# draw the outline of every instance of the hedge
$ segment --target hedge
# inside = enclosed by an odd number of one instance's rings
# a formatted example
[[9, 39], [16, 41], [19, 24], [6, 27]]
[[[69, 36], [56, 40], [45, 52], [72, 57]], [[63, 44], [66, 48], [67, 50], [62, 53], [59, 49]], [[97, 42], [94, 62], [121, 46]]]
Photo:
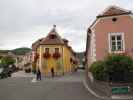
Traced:
[[123, 55], [114, 54], [110, 55], [103, 60], [104, 61], [99, 61], [95, 62], [91, 65], [90, 70], [92, 73], [95, 79], [105, 81], [120, 82], [129, 82], [133, 80], [133, 59], [130, 57], [126, 55]]

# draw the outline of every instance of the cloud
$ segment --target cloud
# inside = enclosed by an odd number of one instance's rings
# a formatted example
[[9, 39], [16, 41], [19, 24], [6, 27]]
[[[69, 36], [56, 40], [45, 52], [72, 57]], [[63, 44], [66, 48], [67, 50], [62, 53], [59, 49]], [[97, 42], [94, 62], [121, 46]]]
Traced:
[[125, 0], [82, 0], [82, 3], [81, 0], [1, 0], [0, 3], [0, 33], [0, 48], [5, 49], [12, 49], [17, 47], [26, 46], [30, 47], [33, 42], [39, 38], [46, 36], [52, 27], [53, 24], [56, 24], [58, 32], [63, 38], [67, 38], [75, 51], [83, 51], [85, 50], [86, 40], [86, 31], [90, 24], [94, 21], [95, 17], [96, 16], [100, 13], [107, 7], [110, 5], [116, 5], [124, 8], [133, 10], [132, 6], [133, 2], [133, 1]]

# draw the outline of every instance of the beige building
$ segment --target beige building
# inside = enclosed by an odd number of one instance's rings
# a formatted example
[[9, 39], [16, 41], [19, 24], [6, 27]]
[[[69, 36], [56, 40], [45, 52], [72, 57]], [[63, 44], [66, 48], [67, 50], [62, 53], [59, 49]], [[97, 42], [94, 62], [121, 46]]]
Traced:
[[47, 35], [47, 36], [42, 38], [38, 40], [34, 43], [32, 45], [32, 55], [33, 65], [33, 69], [40, 69], [43, 75], [47, 76], [51, 75], [51, 69], [53, 69], [56, 75], [61, 75], [65, 73], [73, 72], [76, 68], [76, 59], [75, 54], [70, 45], [69, 47], [68, 41], [67, 39], [63, 39], [59, 34], [56, 30], [56, 26], [54, 24], [54, 26], [51, 30]]

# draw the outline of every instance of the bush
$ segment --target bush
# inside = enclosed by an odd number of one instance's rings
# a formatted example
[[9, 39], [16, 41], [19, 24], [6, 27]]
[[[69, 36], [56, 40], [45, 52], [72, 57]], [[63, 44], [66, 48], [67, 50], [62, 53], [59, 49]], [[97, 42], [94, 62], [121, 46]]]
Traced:
[[102, 61], [96, 61], [98, 62], [94, 62], [91, 66], [90, 70], [92, 73], [95, 79], [100, 80], [104, 80], [105, 77], [104, 72], [105, 63]]
[[2, 58], [1, 61], [1, 65], [6, 66], [12, 65], [16, 62], [15, 61], [12, 57], [8, 56], [6, 56]]
[[110, 81], [117, 82], [125, 82], [133, 80], [128, 78], [130, 78], [132, 73], [131, 72], [133, 69], [133, 59], [131, 57], [124, 55], [112, 55], [108, 56], [105, 60], [105, 62], [108, 67], [106, 67], [106, 73], [108, 74], [109, 78]]
[[131, 57], [124, 55], [112, 54], [114, 55], [109, 55], [108, 57], [103, 60], [105, 61], [100, 61], [94, 62], [91, 66], [90, 70], [92, 73], [95, 79], [100, 80], [108, 81], [117, 82], [129, 82], [133, 80], [132, 75], [133, 77], [133, 59]]

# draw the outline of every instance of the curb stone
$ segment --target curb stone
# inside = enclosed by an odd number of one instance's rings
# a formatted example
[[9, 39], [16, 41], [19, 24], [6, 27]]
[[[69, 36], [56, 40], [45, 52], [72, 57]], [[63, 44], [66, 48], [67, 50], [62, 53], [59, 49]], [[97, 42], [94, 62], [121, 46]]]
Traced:
[[113, 99], [122, 100], [126, 100], [124, 99], [128, 100], [126, 99], [130, 100], [133, 100], [133, 96], [126, 96], [122, 95], [120, 96], [116, 95], [112, 95], [111, 98]]
[[112, 97], [102, 96], [101, 96], [95, 93], [87, 84], [85, 80], [83, 80], [83, 84], [84, 86], [87, 90], [89, 92], [96, 97], [102, 99], [107, 100], [111, 100], [109, 99], [114, 100], [114, 99], [117, 100], [126, 100], [124, 99], [128, 100], [126, 99], [130, 100], [133, 100], [133, 96], [127, 96], [121, 95], [122, 96], [115, 95], [110, 96]]
[[85, 80], [83, 82], [84, 87], [87, 89], [88, 93], [89, 92], [96, 97], [102, 99], [106, 100], [111, 99], [109, 97], [101, 96], [97, 94], [90, 88], [88, 86]]

